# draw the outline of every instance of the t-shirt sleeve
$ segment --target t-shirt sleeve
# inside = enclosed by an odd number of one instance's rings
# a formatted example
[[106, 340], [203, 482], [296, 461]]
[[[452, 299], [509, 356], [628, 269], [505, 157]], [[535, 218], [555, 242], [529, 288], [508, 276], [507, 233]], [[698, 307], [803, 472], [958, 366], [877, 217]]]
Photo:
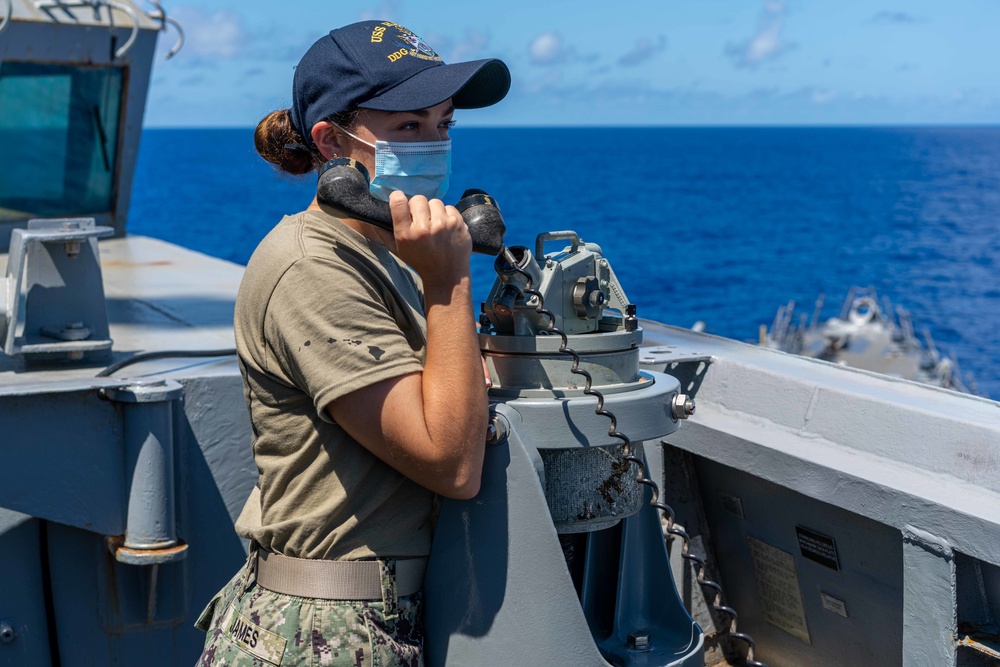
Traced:
[[402, 304], [388, 305], [385, 293], [370, 275], [363, 275], [354, 268], [332, 260], [307, 257], [294, 263], [281, 277], [270, 298], [264, 323], [270, 366], [273, 362], [277, 367], [269, 371], [286, 377], [312, 398], [320, 418], [331, 421], [325, 410], [333, 400], [366, 386], [413, 372], [422, 372], [422, 361], [396, 318]]

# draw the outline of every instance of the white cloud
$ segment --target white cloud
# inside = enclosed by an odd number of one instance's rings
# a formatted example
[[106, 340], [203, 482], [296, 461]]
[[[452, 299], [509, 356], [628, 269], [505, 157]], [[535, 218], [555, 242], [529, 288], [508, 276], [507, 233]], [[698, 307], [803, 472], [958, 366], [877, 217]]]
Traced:
[[529, 48], [531, 61], [535, 64], [544, 65], [548, 65], [557, 64], [566, 60], [568, 51], [564, 46], [562, 37], [559, 33], [553, 32], [548, 32], [540, 35], [533, 40]]
[[455, 62], [483, 57], [489, 46], [490, 38], [487, 34], [482, 32], [475, 28], [468, 28], [463, 39], [451, 47], [448, 62]]
[[725, 52], [734, 62], [738, 66], [752, 68], [768, 60], [773, 60], [795, 45], [783, 39], [784, 21], [787, 10], [787, 0], [765, 0], [759, 20], [756, 33], [747, 40], [741, 43], [727, 45]]
[[184, 46], [178, 56], [184, 55], [216, 59], [231, 59], [240, 55], [244, 50], [249, 38], [241, 17], [232, 11], [220, 10], [210, 13], [195, 7], [185, 6], [178, 6], [169, 15], [178, 21], [184, 30], [185, 39]]
[[825, 104], [834, 100], [838, 97], [838, 93], [836, 91], [828, 89], [821, 89], [812, 91], [810, 98], [813, 103], [820, 104]]
[[638, 39], [632, 51], [624, 55], [618, 60], [618, 64], [622, 66], [633, 66], [641, 63], [651, 58], [666, 48], [667, 42], [665, 35], [659, 35], [655, 41], [645, 37]]
[[546, 71], [540, 78], [531, 80], [531, 79], [525, 81], [519, 85], [520, 91], [529, 95], [550, 94], [562, 83], [563, 75], [561, 68], [555, 68]]
[[546, 66], [557, 65], [574, 62], [579, 63], [595, 63], [600, 59], [596, 53], [589, 53], [581, 54], [572, 46], [566, 45], [561, 35], [556, 32], [546, 32], [533, 39], [529, 46], [529, 59], [533, 64]]
[[384, 20], [395, 21], [398, 15], [401, 4], [398, 0], [387, 0], [371, 10], [365, 10], [359, 13], [358, 20], [362, 21], [369, 20]]
[[456, 40], [447, 35], [430, 32], [425, 35], [427, 43], [448, 63], [472, 60], [489, 56], [490, 36], [475, 28], [468, 28], [461, 40]]
[[874, 23], [907, 24], [917, 23], [918, 19], [904, 12], [894, 11], [880, 11], [871, 18], [869, 22]]

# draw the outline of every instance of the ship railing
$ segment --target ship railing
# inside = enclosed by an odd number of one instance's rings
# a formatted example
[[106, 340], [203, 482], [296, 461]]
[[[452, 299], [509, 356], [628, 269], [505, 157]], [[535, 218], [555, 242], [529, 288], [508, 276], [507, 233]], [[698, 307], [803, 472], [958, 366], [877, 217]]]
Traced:
[[856, 286], [852, 286], [849, 291], [843, 303], [839, 316], [840, 320], [846, 320], [848, 316], [856, 295], [860, 292], [865, 291], [867, 289]]
[[160, 30], [165, 33], [168, 25], [173, 26], [178, 36], [175, 43], [167, 53], [165, 59], [169, 61], [184, 45], [185, 37], [183, 29], [179, 22], [168, 16], [162, 4], [156, 0], [146, 0], [156, 8], [156, 10], [148, 13], [149, 16], [160, 23]]
[[5, 31], [9, 24], [11, 19], [13, 9], [12, 0], [0, 0], [0, 35]]
[[[132, 47], [138, 35], [140, 19], [135, 9], [130, 5], [112, 0], [33, 0], [37, 9], [47, 11], [57, 9], [65, 10], [88, 7], [93, 9], [96, 20], [100, 20], [102, 8], [107, 8], [107, 21], [112, 31], [116, 29], [114, 11], [117, 10], [125, 14], [131, 22], [130, 34], [125, 43], [114, 52], [114, 59], [122, 59]], [[184, 41], [183, 29], [176, 20], [167, 15], [166, 11], [158, 0], [147, 0], [156, 10], [145, 13], [147, 17], [159, 23], [159, 31], [166, 31], [168, 25], [173, 26], [178, 35], [178, 40], [166, 55], [166, 59], [170, 59], [182, 48]], [[0, 25], [0, 33], [5, 29], [10, 20], [12, 0], [0, 0], [6, 4], [5, 19]]]

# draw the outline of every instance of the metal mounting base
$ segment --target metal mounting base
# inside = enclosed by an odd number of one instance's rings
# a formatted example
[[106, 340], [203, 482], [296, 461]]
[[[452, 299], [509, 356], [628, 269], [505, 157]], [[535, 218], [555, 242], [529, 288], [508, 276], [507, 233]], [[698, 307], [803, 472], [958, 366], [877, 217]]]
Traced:
[[93, 218], [30, 220], [27, 229], [12, 230], [6, 275], [0, 282], [0, 340], [7, 355], [38, 357], [61, 354], [72, 360], [82, 359], [85, 353], [106, 352], [112, 348], [104, 294], [97, 239], [114, 234], [113, 228], [96, 226]]
[[116, 561], [126, 564], [143, 566], [164, 564], [183, 560], [187, 555], [188, 545], [182, 542], [166, 547], [154, 549], [140, 549], [124, 547], [124, 536], [110, 536], [106, 538], [109, 551], [114, 555]]

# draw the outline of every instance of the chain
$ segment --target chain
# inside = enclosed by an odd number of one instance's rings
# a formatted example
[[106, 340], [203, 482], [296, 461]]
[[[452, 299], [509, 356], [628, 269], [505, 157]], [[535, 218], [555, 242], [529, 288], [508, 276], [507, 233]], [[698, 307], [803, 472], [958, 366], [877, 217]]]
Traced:
[[623, 460], [636, 465], [638, 470], [635, 482], [650, 488], [652, 492], [651, 506], [663, 513], [666, 523], [666, 533], [681, 539], [683, 544], [681, 554], [682, 558], [697, 565], [697, 581], [700, 585], [713, 590], [714, 594], [711, 604], [713, 611], [730, 617], [729, 636], [745, 643], [747, 647], [746, 667], [770, 667], [754, 659], [755, 643], [751, 636], [737, 630], [738, 613], [732, 608], [722, 603], [723, 590], [720, 584], [706, 577], [706, 560], [690, 552], [691, 540], [685, 530], [677, 526], [673, 508], [659, 500], [659, 486], [647, 477], [643, 460], [633, 454], [633, 443], [625, 434], [617, 430], [617, 417], [609, 410], [605, 409], [603, 393], [592, 387], [592, 376], [588, 371], [579, 368], [580, 356], [568, 343], [568, 335], [555, 326], [556, 318], [552, 312], [544, 308], [544, 297], [539, 291], [532, 289], [532, 277], [518, 266], [518, 262], [508, 248], [504, 247], [502, 253], [507, 262], [528, 281], [522, 293], [537, 300], [535, 312], [548, 318], [547, 333], [560, 336], [561, 341], [559, 352], [571, 356], [574, 360], [569, 372], [583, 377], [586, 382], [582, 393], [597, 398], [595, 413], [609, 419], [611, 423], [607, 435], [622, 441]]

